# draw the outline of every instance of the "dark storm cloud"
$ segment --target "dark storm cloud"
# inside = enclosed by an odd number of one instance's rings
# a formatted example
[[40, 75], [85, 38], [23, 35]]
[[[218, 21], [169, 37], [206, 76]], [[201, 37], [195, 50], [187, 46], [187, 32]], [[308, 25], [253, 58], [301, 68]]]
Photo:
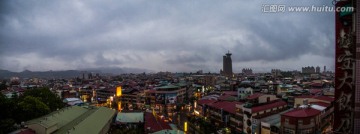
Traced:
[[[233, 54], [233, 62], [238, 63], [253, 61], [262, 61], [254, 64], [261, 64], [268, 61], [284, 61], [298, 58], [305, 55], [314, 55], [326, 58], [334, 56], [334, 47], [333, 13], [261, 13], [261, 6], [265, 4], [281, 4], [297, 6], [304, 5], [308, 6], [315, 5], [331, 5], [331, 2], [323, 1], [304, 0], [300, 2], [296, 1], [284, 1], [280, 0], [270, 1], [261, 0], [253, 1], [204, 1], [200, 0], [194, 1], [156, 1], [138, 0], [104, 1], [14, 1], [2, 1], [0, 11], [0, 68], [18, 71], [27, 68], [31, 70], [70, 69], [111, 66], [140, 68], [144, 67], [158, 71], [165, 68], [169, 71], [187, 71], [202, 68], [206, 71], [218, 71], [222, 61], [222, 57], [229, 49]], [[322, 65], [329, 64], [328, 62], [318, 61]]]

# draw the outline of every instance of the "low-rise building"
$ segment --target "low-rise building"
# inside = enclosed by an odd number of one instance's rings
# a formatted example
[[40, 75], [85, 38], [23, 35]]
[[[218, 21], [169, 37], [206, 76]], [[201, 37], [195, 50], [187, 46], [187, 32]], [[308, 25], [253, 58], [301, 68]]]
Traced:
[[75, 133], [89, 133], [104, 134], [108, 133], [112, 120], [115, 115], [116, 111], [108, 108], [102, 107], [88, 107], [70, 106], [72, 107], [67, 107], [51, 113], [42, 117], [32, 120], [26, 122], [26, 124], [29, 128], [33, 130], [38, 134], [48, 134], [52, 133], [52, 134]]
[[281, 127], [282, 125], [281, 132], [284, 133], [292, 134], [303, 133], [316, 133], [317, 128], [319, 127], [320, 121], [320, 115], [321, 111], [318, 110], [310, 107], [306, 107], [308, 108], [301, 108], [295, 109], [291, 111], [285, 113], [281, 115]]
[[277, 114], [287, 109], [287, 104], [286, 102], [279, 99], [274, 95], [255, 93], [254, 95], [248, 96], [247, 101], [242, 107], [242, 113], [239, 114], [243, 114], [243, 132], [246, 133], [260, 133], [261, 129], [260, 125], [260, 121], [261, 119], [272, 115]]
[[232, 133], [233, 132], [237, 132], [239, 133], [241, 132], [242, 124], [242, 117], [237, 115], [236, 112], [236, 105], [240, 105], [243, 103], [234, 101], [233, 102], [227, 101], [217, 101], [212, 103], [207, 104], [209, 108], [208, 111], [209, 116], [208, 116], [210, 119], [215, 125], [215, 126], [222, 127], [226, 127], [230, 129]]

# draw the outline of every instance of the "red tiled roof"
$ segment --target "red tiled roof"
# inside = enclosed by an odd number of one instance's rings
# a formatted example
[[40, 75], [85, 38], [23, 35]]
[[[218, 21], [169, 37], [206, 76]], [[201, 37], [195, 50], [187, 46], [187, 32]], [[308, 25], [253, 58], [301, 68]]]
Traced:
[[205, 99], [201, 99], [203, 100], [198, 100], [197, 103], [199, 105], [209, 104], [217, 101], [218, 100]]
[[233, 114], [237, 113], [236, 112], [236, 104], [242, 104], [241, 102], [237, 102], [223, 101], [219, 101], [212, 103], [208, 104], [208, 106], [218, 109], [223, 109], [223, 110]]
[[295, 109], [291, 111], [287, 112], [281, 115], [284, 115], [282, 116], [297, 117], [310, 117], [315, 116], [321, 113], [321, 111], [311, 108], [298, 108], [300, 109]]
[[168, 129], [171, 130], [171, 129], [170, 125], [162, 120], [163, 119], [158, 118], [156, 119], [152, 113], [146, 112], [145, 113], [145, 122], [144, 129], [147, 130], [149, 126], [150, 128], [150, 132], [156, 132], [162, 130]]
[[335, 100], [334, 98], [326, 96], [322, 96], [308, 95], [300, 95], [302, 96], [297, 96], [294, 98], [312, 98], [325, 101], [332, 102]]
[[265, 94], [259, 93], [255, 93], [255, 94], [248, 96], [247, 99], [255, 99]]
[[255, 112], [263, 111], [269, 109], [276, 108], [274, 107], [286, 106], [287, 104], [287, 103], [281, 100], [279, 101], [275, 101], [271, 103], [258, 106], [255, 106], [251, 108], [252, 113], [257, 113]]

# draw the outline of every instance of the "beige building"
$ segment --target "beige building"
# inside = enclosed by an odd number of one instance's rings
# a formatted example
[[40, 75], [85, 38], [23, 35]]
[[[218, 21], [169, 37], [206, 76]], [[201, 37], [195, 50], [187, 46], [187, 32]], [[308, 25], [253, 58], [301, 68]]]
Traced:
[[[277, 114], [287, 109], [287, 103], [278, 98], [277, 99], [275, 95], [256, 93], [252, 95], [247, 97], [247, 102], [243, 105], [242, 106], [242, 110], [240, 114], [243, 115], [243, 132], [248, 134], [251, 133], [260, 133], [261, 129], [261, 119], [272, 115]], [[239, 108], [239, 106], [236, 107]]]

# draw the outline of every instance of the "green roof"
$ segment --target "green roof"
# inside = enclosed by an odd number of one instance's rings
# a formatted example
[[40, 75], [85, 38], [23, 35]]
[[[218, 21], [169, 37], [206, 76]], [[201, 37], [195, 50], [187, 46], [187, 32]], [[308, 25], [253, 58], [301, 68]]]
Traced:
[[137, 112], [125, 113], [119, 112], [117, 115], [116, 120], [117, 122], [128, 123], [135, 123], [144, 122], [144, 113], [142, 112]]
[[55, 127], [54, 131], [49, 133], [59, 134], [68, 133], [68, 132], [75, 133], [99, 133], [105, 126], [108, 122], [114, 116], [115, 112], [115, 110], [110, 109], [103, 107], [97, 108], [99, 107], [86, 107], [88, 108], [77, 106], [70, 106], [72, 107], [67, 107], [56, 111], [42, 117], [26, 122], [27, 125], [35, 124], [39, 124], [45, 128]]
[[32, 120], [28, 121], [27, 124], [39, 124], [44, 127], [47, 128], [48, 128], [54, 125], [57, 125], [57, 128], [61, 128], [87, 111], [88, 111], [87, 109], [82, 107], [77, 106], [73, 106], [71, 107], [67, 107], [51, 113], [42, 117]]
[[96, 134], [100, 133], [105, 126], [113, 116], [116, 112], [115, 110], [103, 107], [99, 107], [94, 113], [90, 115], [82, 121], [77, 125], [72, 128], [74, 129], [70, 129], [68, 132], [76, 134]]

